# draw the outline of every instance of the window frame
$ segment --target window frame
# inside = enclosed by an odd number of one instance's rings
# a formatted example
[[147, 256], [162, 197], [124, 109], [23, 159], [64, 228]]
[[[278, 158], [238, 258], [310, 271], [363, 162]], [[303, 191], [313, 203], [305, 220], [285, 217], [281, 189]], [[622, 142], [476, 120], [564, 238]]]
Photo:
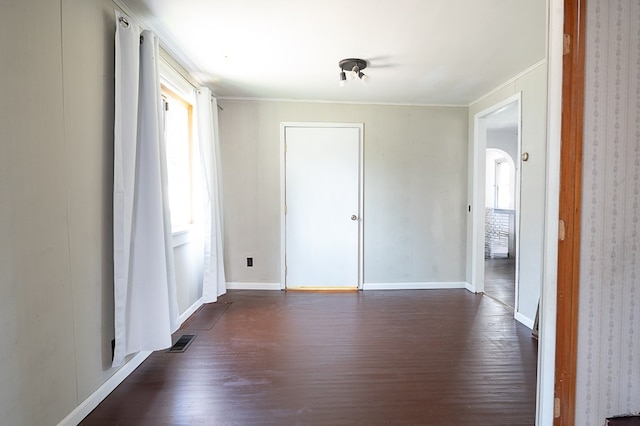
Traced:
[[[197, 134], [196, 87], [177, 71], [166, 59], [161, 56], [159, 63], [160, 91], [163, 104], [166, 98], [164, 92], [169, 93], [171, 97], [188, 106], [189, 116], [189, 135], [190, 205], [190, 223], [183, 225], [172, 227], [173, 248], [186, 244], [199, 238], [201, 234], [197, 231], [202, 225], [202, 213], [197, 210], [202, 202], [198, 190], [203, 184], [197, 180], [203, 178], [198, 174], [199, 154]], [[165, 130], [165, 116], [166, 112], [163, 107], [163, 131]]]

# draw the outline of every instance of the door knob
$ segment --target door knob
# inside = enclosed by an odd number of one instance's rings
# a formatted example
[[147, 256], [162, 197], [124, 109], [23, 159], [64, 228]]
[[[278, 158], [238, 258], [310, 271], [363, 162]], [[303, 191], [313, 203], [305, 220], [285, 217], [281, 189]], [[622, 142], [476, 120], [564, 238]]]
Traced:
[[357, 220], [357, 216], [356, 215], [352, 215], [351, 218], [352, 221], [356, 221]]

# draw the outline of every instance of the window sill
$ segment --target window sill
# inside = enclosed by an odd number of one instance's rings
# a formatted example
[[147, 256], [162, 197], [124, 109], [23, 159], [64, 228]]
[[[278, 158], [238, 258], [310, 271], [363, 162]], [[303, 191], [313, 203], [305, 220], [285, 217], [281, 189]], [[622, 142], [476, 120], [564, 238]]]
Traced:
[[198, 238], [198, 228], [195, 224], [192, 224], [173, 230], [172, 234], [173, 248], [176, 248], [183, 245], [190, 243]]

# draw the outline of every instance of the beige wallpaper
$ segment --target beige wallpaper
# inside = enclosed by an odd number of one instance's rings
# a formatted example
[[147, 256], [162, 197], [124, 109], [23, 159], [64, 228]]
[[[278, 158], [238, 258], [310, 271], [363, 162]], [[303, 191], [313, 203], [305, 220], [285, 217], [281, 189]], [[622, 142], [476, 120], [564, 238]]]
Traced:
[[582, 225], [576, 419], [576, 425], [604, 425], [606, 418], [615, 415], [638, 413], [640, 409], [640, 291], [639, 281], [640, 265], [639, 205], [640, 199], [640, 0], [591, 0], [587, 5], [587, 41], [586, 64]]

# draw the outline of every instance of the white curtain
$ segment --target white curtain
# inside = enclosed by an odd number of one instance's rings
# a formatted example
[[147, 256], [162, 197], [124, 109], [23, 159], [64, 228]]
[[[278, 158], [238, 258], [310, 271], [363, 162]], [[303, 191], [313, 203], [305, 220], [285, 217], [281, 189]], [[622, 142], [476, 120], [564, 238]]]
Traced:
[[205, 249], [204, 258], [203, 283], [203, 303], [215, 302], [218, 296], [226, 293], [226, 286], [223, 257], [222, 220], [220, 165], [218, 128], [218, 111], [217, 102], [208, 88], [198, 89], [197, 98], [198, 131], [206, 192], [205, 203], [204, 226]]
[[177, 329], [179, 316], [177, 303], [170, 218], [167, 194], [167, 172], [163, 132], [161, 127], [162, 117], [158, 66], [159, 50], [157, 38], [149, 31], [140, 32], [139, 27], [128, 17], [116, 11], [115, 68], [114, 177], [114, 243], [115, 349], [113, 367], [121, 365], [127, 355], [141, 351], [162, 349], [171, 346], [171, 333]]

